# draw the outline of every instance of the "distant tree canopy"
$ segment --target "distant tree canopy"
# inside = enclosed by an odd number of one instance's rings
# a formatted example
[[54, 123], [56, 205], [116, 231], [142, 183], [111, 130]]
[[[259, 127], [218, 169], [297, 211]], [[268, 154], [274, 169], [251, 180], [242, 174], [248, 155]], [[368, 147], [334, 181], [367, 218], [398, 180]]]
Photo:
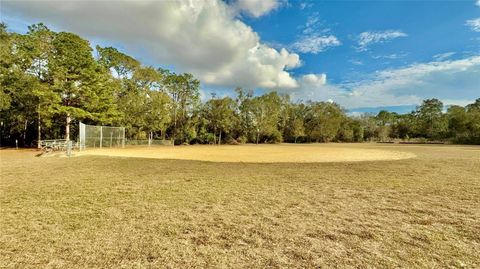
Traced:
[[376, 115], [349, 116], [338, 104], [326, 102], [292, 102], [288, 96], [270, 92], [256, 97], [252, 91], [236, 88], [236, 98], [213, 96], [203, 104], [200, 100], [200, 81], [190, 74], [177, 74], [165, 69], [142, 65], [138, 60], [111, 47], [96, 47], [94, 51], [88, 41], [72, 33], [51, 31], [43, 23], [30, 26], [26, 34], [8, 33], [6, 24], [0, 24], [0, 137], [2, 145], [13, 145], [17, 139], [22, 146], [35, 146], [39, 140], [64, 138], [75, 139], [79, 121], [91, 124], [126, 126], [128, 139], [173, 139], [177, 143], [233, 143], [328, 142], [332, 141], [349, 142], [420, 138], [435, 140], [446, 140], [456, 143], [480, 144], [480, 98], [470, 105], [445, 107], [439, 99], [426, 99], [415, 111], [402, 115], [382, 110]]

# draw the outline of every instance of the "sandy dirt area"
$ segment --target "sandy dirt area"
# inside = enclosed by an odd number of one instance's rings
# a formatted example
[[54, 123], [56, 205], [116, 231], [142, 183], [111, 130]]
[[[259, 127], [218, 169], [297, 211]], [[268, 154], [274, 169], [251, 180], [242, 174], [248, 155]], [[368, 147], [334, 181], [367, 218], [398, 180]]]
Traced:
[[413, 153], [381, 148], [373, 148], [360, 147], [350, 144], [304, 144], [300, 145], [290, 144], [279, 144], [275, 145], [228, 145], [214, 146], [210, 145], [178, 146], [174, 147], [166, 146], [160, 146], [148, 148], [144, 147], [132, 147], [121, 149], [92, 149], [77, 153], [76, 156], [93, 155], [124, 157], [132, 157], [166, 159], [193, 160], [217, 162], [238, 162], [261, 163], [296, 162], [302, 163], [323, 162], [348, 162], [363, 161], [386, 160], [397, 160], [411, 158], [417, 156]]

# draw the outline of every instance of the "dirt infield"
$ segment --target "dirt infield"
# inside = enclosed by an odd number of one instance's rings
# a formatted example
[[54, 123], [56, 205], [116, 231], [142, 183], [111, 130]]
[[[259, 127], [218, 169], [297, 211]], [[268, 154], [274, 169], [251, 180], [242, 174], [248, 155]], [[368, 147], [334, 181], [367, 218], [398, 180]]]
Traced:
[[141, 147], [133, 147], [122, 149], [96, 149], [88, 150], [76, 154], [76, 156], [89, 155], [148, 158], [165, 159], [193, 160], [217, 162], [237, 162], [260, 163], [278, 163], [293, 162], [302, 163], [325, 162], [350, 162], [363, 161], [386, 160], [398, 160], [416, 157], [415, 153], [398, 151], [389, 149], [383, 149], [359, 147], [351, 144], [304, 144], [300, 145], [290, 144], [279, 144], [277, 145], [223, 145], [219, 146], [203, 145], [188, 146], [166, 147], [167, 146], [149, 148]]

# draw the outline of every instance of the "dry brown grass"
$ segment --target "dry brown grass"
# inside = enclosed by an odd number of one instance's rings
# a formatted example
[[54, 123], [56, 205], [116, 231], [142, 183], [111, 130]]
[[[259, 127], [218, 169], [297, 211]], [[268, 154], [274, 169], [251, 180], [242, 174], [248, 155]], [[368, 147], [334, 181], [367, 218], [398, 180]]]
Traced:
[[334, 145], [340, 148], [404, 151], [415, 154], [416, 158], [393, 161], [315, 163], [229, 163], [94, 156], [84, 156], [73, 158], [36, 158], [33, 151], [1, 151], [0, 210], [0, 267], [125, 268], [168, 267], [383, 267], [480, 267], [480, 147], [363, 145]]

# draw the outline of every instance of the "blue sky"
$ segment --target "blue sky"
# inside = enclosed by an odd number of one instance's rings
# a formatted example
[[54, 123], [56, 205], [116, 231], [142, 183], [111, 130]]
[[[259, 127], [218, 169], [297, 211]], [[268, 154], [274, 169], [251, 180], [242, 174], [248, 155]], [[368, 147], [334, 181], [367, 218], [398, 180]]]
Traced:
[[371, 111], [385, 107], [395, 111], [406, 112], [426, 98], [436, 97], [448, 104], [464, 105], [480, 97], [480, 1], [287, 1], [283, 0], [179, 1], [40, 1], [2, 0], [1, 20], [7, 23], [12, 31], [25, 32], [28, 24], [42, 21], [55, 30], [73, 31], [88, 39], [94, 44], [116, 47], [138, 58], [146, 64], [171, 68], [178, 72], [190, 72], [201, 79], [204, 96], [211, 92], [221, 95], [233, 95], [233, 89], [237, 86], [264, 92], [272, 90], [288, 93], [296, 100], [332, 100], [353, 111]]
[[[476, 8], [473, 1], [337, 1], [312, 1], [309, 8], [294, 8], [302, 3], [292, 2], [293, 7], [280, 9], [276, 12], [259, 19], [249, 18], [245, 20], [248, 25], [252, 26], [265, 42], [285, 44], [290, 44], [300, 37], [305, 24], [312, 18], [319, 18], [315, 31], [330, 29], [329, 33], [335, 36], [341, 41], [342, 45], [328, 49], [323, 52], [315, 54], [309, 53], [302, 53], [303, 66], [295, 70], [296, 73], [328, 73], [330, 82], [341, 82], [351, 79], [355, 80], [356, 73], [368, 73], [382, 69], [399, 67], [418, 62], [425, 62], [433, 60], [435, 55], [450, 52], [457, 52], [451, 58], [460, 58], [464, 56], [476, 54], [480, 52], [479, 34], [464, 26], [466, 20], [480, 16], [480, 7]], [[393, 39], [382, 44], [372, 44], [368, 51], [359, 52], [355, 49], [358, 45], [358, 35], [363, 32], [370, 31], [385, 31], [394, 30], [406, 33], [409, 37]]]

